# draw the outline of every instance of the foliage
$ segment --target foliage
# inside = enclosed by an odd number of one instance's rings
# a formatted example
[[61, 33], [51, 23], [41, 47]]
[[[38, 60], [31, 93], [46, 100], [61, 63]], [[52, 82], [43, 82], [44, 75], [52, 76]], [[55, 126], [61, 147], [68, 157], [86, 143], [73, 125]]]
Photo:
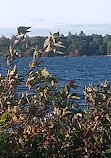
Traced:
[[[29, 65], [29, 70], [23, 77], [19, 76], [16, 66], [13, 66], [14, 62], [13, 63], [14, 59], [20, 56], [20, 51], [18, 48], [19, 44], [27, 41], [27, 36], [25, 33], [20, 36], [16, 35], [14, 39], [9, 48], [9, 54], [7, 57], [8, 71], [5, 77], [0, 74], [0, 152], [1, 158], [37, 158], [60, 158], [67, 157], [84, 158], [91, 158], [106, 157], [110, 158], [111, 152], [111, 94], [110, 85], [105, 80], [105, 83], [100, 85], [100, 87], [96, 87], [92, 85], [84, 90], [85, 100], [86, 107], [83, 113], [77, 106], [75, 100], [79, 99], [78, 95], [75, 91], [76, 86], [72, 80], [68, 81], [64, 87], [60, 88], [57, 80], [44, 68], [39, 67], [46, 59], [47, 54], [52, 51], [56, 54], [56, 49], [61, 48], [65, 48], [59, 40], [59, 34], [54, 34], [50, 33], [50, 36], [46, 38], [43, 44], [43, 47], [39, 49], [38, 48], [34, 48], [33, 58]], [[17, 87], [23, 83], [27, 88], [27, 92], [23, 92], [20, 97], [17, 94]], [[79, 37], [84, 38], [85, 35], [82, 32]]]
[[[86, 56], [97, 55], [110, 55], [111, 53], [110, 49], [111, 45], [111, 35], [106, 34], [105, 36], [100, 35], [96, 34], [86, 35], [82, 30], [79, 34], [75, 33], [76, 34], [72, 34], [70, 31], [65, 37], [63, 34], [59, 34], [59, 32], [58, 31], [55, 35], [56, 38], [56, 41], [62, 42], [65, 47], [59, 47], [57, 48], [58, 52], [64, 52], [64, 55], [79, 56], [88, 55]], [[18, 49], [20, 49], [22, 53], [21, 55], [24, 56], [32, 56], [35, 48], [38, 50], [42, 49], [43, 43], [44, 45], [44, 40], [48, 38], [47, 37], [37, 36], [29, 37], [27, 34], [24, 40], [18, 44]], [[3, 36], [0, 39], [0, 54], [4, 56], [6, 56], [8, 52], [8, 48], [13, 41], [15, 40], [15, 36], [14, 36], [11, 38], [10, 39]], [[49, 56], [54, 56], [58, 54], [56, 53], [55, 55], [52, 50], [51, 53], [46, 54]], [[77, 54], [76, 55], [76, 51], [77, 49], [79, 53]], [[56, 35], [60, 35], [58, 36], [56, 36]]]

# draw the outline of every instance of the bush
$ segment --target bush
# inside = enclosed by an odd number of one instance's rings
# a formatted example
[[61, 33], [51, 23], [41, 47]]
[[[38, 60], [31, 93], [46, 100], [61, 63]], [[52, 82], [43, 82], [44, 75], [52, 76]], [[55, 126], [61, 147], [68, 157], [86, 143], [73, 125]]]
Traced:
[[[85, 100], [86, 106], [84, 112], [80, 111], [75, 102], [75, 100], [79, 98], [78, 94], [73, 90], [76, 88], [73, 81], [68, 81], [65, 86], [61, 89], [57, 81], [54, 77], [50, 75], [46, 68], [40, 68], [40, 65], [46, 60], [45, 56], [51, 51], [56, 52], [56, 47], [64, 47], [61, 42], [57, 41], [55, 36], [50, 33], [50, 36], [46, 39], [45, 39], [43, 48], [39, 50], [35, 49], [33, 56], [33, 60], [29, 63], [30, 67], [28, 72], [23, 76], [19, 76], [16, 66], [13, 66], [14, 60], [17, 56], [20, 56], [19, 52], [20, 52], [17, 48], [18, 44], [24, 40], [25, 40], [25, 33], [21, 36], [15, 35], [15, 41], [10, 45], [9, 54], [7, 58], [8, 68], [8, 74], [4, 77], [0, 76], [0, 140], [0, 152], [1, 158], [26, 158], [24, 157], [33, 158], [59, 158], [68, 157], [72, 158], [105, 157], [110, 157], [111, 153], [111, 127], [110, 129], [111, 121], [111, 93], [110, 86], [107, 81], [98, 88], [92, 85], [84, 90]], [[17, 87], [22, 84], [24, 84], [28, 88], [27, 92], [22, 92], [20, 98], [17, 94]]]

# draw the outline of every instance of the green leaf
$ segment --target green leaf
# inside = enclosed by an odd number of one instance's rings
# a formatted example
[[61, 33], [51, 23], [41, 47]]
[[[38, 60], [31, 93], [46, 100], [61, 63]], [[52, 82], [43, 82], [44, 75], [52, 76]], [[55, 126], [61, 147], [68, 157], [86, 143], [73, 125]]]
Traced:
[[111, 148], [107, 150], [104, 152], [107, 154], [111, 154]]
[[86, 119], [90, 121], [91, 119], [91, 115], [89, 110], [88, 109], [85, 113], [85, 115]]

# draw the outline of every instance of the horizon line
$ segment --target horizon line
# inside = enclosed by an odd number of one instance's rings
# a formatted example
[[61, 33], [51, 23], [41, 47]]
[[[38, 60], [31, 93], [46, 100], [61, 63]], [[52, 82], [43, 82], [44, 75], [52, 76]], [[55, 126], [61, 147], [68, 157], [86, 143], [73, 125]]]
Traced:
[[[88, 23], [82, 23], [83, 24], [77, 23], [77, 24], [58, 24], [54, 26], [49, 26], [50, 27], [46, 26], [46, 27], [43, 27], [41, 26], [41, 27], [36, 27], [35, 26], [34, 27], [33, 26], [31, 28], [36, 28], [36, 29], [48, 29], [48, 28], [56, 28], [56, 27], [60, 27], [60, 26], [68, 26], [69, 25], [69, 26], [73, 26], [73, 25], [81, 25], [82, 26], [82, 25], [85, 25], [88, 26], [89, 25], [90, 26], [90, 25], [111, 25], [111, 23], [92, 23], [92, 24], [88, 24]], [[14, 29], [17, 28], [18, 26], [15, 27], [6, 27], [6, 26], [5, 27], [0, 27], [0, 29], [7, 29], [8, 28], [8, 29]], [[26, 25], [19, 25], [19, 26], [26, 26]], [[28, 25], [27, 25], [28, 26]]]

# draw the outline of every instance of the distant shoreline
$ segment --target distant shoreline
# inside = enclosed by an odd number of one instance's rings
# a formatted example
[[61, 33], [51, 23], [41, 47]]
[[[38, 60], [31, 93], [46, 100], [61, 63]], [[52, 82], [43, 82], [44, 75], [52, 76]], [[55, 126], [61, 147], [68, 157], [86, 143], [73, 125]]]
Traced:
[[[69, 34], [68, 33], [68, 32], [72, 32], [72, 34], [79, 33], [81, 30], [84, 31], [85, 34], [90, 35], [94, 33], [96, 34], [100, 34], [104, 36], [104, 35], [109, 34], [111, 34], [111, 24], [71, 24], [67, 25], [61, 25], [53, 27], [45, 28], [33, 28], [32, 26], [31, 33], [28, 34], [31, 36], [45, 36], [49, 35], [49, 31], [53, 32], [51, 33], [59, 31], [61, 33], [65, 35]], [[0, 36], [12, 37], [12, 35], [14, 35], [16, 30], [16, 26], [15, 28], [0, 28]]]

